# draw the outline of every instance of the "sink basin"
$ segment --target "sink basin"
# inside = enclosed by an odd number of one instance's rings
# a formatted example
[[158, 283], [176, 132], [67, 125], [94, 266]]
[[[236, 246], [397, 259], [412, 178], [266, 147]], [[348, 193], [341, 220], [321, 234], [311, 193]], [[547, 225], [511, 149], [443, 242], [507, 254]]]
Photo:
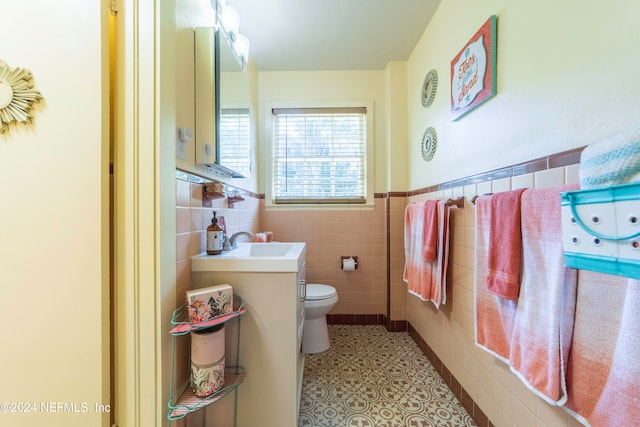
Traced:
[[306, 242], [270, 242], [268, 243], [241, 243], [238, 248], [228, 252], [224, 252], [220, 255], [211, 255], [201, 254], [191, 258], [191, 271], [196, 272], [212, 271], [277, 272], [296, 272], [300, 270], [305, 258]]
[[236, 249], [225, 253], [221, 256], [232, 257], [282, 257], [287, 256], [288, 252], [293, 248], [293, 244], [289, 243], [250, 243], [252, 244], [247, 244]]

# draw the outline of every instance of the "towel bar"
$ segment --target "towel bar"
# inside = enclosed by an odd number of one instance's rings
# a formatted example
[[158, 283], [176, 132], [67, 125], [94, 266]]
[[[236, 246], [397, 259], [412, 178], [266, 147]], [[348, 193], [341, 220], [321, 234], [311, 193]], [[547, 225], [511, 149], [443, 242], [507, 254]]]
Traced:
[[459, 208], [463, 208], [464, 206], [464, 197], [461, 196], [456, 199], [448, 199], [445, 204], [447, 205], [445, 206], [456, 206]]
[[[481, 196], [478, 195], [474, 195], [471, 200], [471, 202], [475, 205], [477, 198]], [[485, 196], [494, 194], [492, 193], [486, 193], [482, 195], [484, 195]]]

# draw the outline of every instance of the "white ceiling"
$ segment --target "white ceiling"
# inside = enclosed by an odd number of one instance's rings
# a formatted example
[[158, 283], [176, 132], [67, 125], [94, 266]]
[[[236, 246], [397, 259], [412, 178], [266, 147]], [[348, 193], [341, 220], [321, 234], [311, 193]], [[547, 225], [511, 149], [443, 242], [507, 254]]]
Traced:
[[227, 4], [234, 7], [240, 14], [240, 32], [248, 37], [251, 45], [249, 55], [256, 64], [259, 71], [367, 70], [383, 70], [389, 62], [407, 60], [441, 0], [227, 0]]

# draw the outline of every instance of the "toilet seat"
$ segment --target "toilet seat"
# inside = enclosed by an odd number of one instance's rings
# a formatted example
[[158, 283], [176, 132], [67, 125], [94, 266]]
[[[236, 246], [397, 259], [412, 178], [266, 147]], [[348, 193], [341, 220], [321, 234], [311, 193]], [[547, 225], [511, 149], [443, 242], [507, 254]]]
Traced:
[[338, 295], [335, 288], [331, 286], [322, 284], [306, 284], [306, 301], [315, 301], [329, 299]]

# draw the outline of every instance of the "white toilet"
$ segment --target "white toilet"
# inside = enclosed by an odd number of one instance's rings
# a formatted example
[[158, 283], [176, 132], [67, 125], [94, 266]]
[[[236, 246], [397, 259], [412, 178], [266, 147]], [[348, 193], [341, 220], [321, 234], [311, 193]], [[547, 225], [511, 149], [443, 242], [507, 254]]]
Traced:
[[326, 314], [333, 308], [338, 301], [338, 296], [335, 288], [331, 286], [323, 284], [306, 284], [306, 297], [304, 305], [305, 309], [305, 318], [303, 330], [302, 347], [303, 352], [307, 354], [318, 353], [325, 351], [330, 347], [326, 318]]

